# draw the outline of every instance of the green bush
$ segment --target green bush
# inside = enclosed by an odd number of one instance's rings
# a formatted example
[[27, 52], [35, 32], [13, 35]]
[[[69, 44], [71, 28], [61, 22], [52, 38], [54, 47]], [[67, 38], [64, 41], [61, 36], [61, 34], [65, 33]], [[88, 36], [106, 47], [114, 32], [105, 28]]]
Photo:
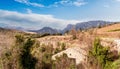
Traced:
[[44, 53], [44, 55], [42, 57], [42, 69], [52, 69], [52, 59], [51, 61], [52, 54], [50, 53]]
[[3, 69], [35, 69], [35, 65], [37, 61], [37, 59], [32, 56], [30, 52], [32, 46], [34, 45], [35, 41], [30, 38], [25, 38], [24, 36], [20, 35], [16, 35], [15, 38], [16, 36], [16, 41], [14, 42], [16, 42], [14, 46], [13, 46], [9, 49], [6, 50], [3, 54], [1, 58], [2, 62], [1, 60], [2, 68]]
[[[108, 47], [103, 47], [100, 43], [100, 39], [98, 38], [96, 39], [95, 39], [93, 48], [89, 53], [89, 57], [90, 63], [95, 65], [96, 67], [101, 67], [98, 69], [111, 69], [115, 67], [111, 64], [114, 64], [114, 56], [112, 52], [111, 53]], [[97, 65], [98, 65], [99, 66], [97, 66]]]
[[65, 50], [65, 48], [66, 44], [64, 43], [62, 43], [61, 50]]
[[22, 44], [23, 43], [25, 38], [21, 35], [17, 35], [15, 36], [16, 40], [16, 44]]
[[23, 47], [22, 54], [20, 56], [20, 62], [23, 68], [24, 69], [35, 69], [35, 65], [37, 61], [37, 59], [33, 57], [30, 53], [30, 50], [33, 45], [34, 45], [35, 41], [30, 38], [28, 38], [25, 42]]

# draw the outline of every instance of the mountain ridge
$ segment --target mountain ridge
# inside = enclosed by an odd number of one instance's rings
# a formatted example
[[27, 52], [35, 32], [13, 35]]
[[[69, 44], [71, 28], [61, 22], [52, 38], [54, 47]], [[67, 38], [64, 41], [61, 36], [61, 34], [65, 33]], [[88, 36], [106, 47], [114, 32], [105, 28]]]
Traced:
[[76, 30], [82, 30], [96, 27], [100, 26], [103, 27], [101, 26], [112, 24], [114, 22], [105, 21], [99, 20], [95, 20], [97, 21], [90, 21], [77, 23], [75, 25], [71, 24], [68, 24], [67, 27], [63, 29], [64, 32], [69, 31], [73, 28]]
[[100, 20], [93, 20], [95, 21], [90, 21], [82, 22], [74, 24], [68, 24], [65, 28], [61, 30], [55, 29], [51, 27], [43, 27], [42, 29], [36, 30], [28, 30], [21, 27], [13, 27], [9, 26], [11, 27], [5, 25], [5, 26], [2, 24], [4, 27], [2, 28], [14, 29], [24, 31], [34, 32], [40, 34], [48, 33], [51, 34], [62, 33], [63, 34], [68, 31], [69, 31], [74, 28], [76, 30], [83, 30], [91, 28], [95, 28], [99, 26], [100, 27], [107, 25], [114, 24], [115, 22], [106, 21]]

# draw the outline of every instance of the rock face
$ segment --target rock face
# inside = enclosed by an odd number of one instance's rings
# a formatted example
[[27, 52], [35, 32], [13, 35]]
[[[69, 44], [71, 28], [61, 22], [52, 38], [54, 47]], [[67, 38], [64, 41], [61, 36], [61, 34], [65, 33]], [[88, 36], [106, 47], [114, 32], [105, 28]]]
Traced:
[[77, 30], [81, 30], [86, 29], [100, 27], [106, 25], [112, 24], [114, 22], [110, 22], [98, 20], [99, 21], [91, 21], [78, 23], [74, 25], [70, 24], [67, 24], [69, 25], [65, 28], [64, 28], [63, 32], [65, 32], [71, 30], [73, 28]]
[[52, 56], [52, 59], [55, 60], [56, 60], [56, 57], [60, 57], [61, 55], [66, 54], [69, 58], [73, 58], [77, 61], [76, 62], [77, 65], [85, 61], [86, 61], [86, 55], [87, 55], [86, 51], [82, 49], [79, 47], [71, 47], [73, 48], [69, 48], [63, 51]]
[[115, 40], [114, 41], [116, 44], [116, 49], [118, 52], [119, 54], [120, 52], [120, 39]]
[[119, 54], [120, 52], [120, 39], [114, 38], [101, 38], [101, 44], [104, 46], [109, 46], [111, 51], [115, 51], [114, 50], [118, 52]]

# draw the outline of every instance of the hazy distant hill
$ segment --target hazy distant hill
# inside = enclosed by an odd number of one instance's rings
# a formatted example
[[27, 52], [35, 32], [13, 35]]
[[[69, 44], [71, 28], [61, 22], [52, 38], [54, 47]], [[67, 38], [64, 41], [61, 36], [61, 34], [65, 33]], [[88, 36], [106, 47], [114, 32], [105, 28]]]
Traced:
[[18, 27], [9, 25], [4, 23], [0, 23], [0, 27], [6, 29], [11, 29], [23, 31], [25, 31], [27, 30], [22, 27]]
[[63, 29], [63, 33], [64, 32], [71, 30], [73, 28], [77, 30], [82, 29], [80, 30], [85, 29], [87, 29], [96, 27], [101, 26], [112, 24], [114, 22], [102, 21], [90, 21], [86, 22], [83, 22], [75, 24], [76, 25], [71, 24], [67, 25], [67, 27]]
[[39, 30], [30, 30], [28, 31], [35, 32], [41, 34], [48, 33], [53, 34], [58, 33], [60, 32], [56, 29], [54, 29], [49, 27], [45, 27]]
[[16, 30], [8, 29], [0, 27], [0, 32], [5, 31], [3, 32], [10, 31], [8, 32], [13, 31], [14, 31]]

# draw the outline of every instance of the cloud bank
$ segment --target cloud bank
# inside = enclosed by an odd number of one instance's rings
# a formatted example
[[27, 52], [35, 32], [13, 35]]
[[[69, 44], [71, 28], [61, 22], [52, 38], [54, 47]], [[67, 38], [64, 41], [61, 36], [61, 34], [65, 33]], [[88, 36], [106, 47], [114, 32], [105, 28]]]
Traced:
[[29, 9], [29, 13], [23, 14], [25, 13], [21, 13], [14, 11], [0, 10], [0, 16], [1, 14], [0, 19], [0, 23], [8, 24], [9, 25], [14, 26], [18, 26], [26, 28], [34, 29], [38, 29], [48, 26], [46, 27], [50, 27], [58, 29], [62, 29], [68, 25], [66, 24], [74, 24], [81, 21], [76, 20], [67, 20], [55, 18], [53, 15], [47, 15], [32, 13]]

